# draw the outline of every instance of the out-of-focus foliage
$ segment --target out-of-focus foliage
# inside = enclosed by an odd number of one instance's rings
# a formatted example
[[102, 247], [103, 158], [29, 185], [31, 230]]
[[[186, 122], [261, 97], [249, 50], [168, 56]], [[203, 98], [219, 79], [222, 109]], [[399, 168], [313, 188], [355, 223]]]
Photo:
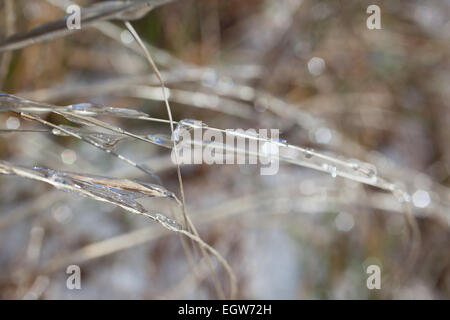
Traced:
[[[346, 179], [283, 163], [277, 176], [261, 176], [256, 165], [191, 165], [181, 167], [188, 211], [203, 240], [223, 255], [237, 276], [239, 298], [450, 298], [450, 179], [450, 48], [450, 5], [448, 1], [380, 0], [382, 30], [368, 30], [366, 9], [374, 1], [252, 0], [189, 0], [170, 3], [156, 9], [132, 24], [147, 43], [168, 87], [174, 120], [199, 119], [216, 128], [278, 128], [289, 143], [374, 164], [379, 175], [399, 184], [412, 196], [408, 205], [414, 218], [409, 218], [404, 206], [390, 193]], [[180, 238], [143, 217], [125, 214], [121, 209], [53, 189], [45, 184], [15, 176], [0, 175], [0, 298], [217, 298], [213, 278], [199, 251], [194, 249], [193, 266], [189, 267]], [[158, 83], [132, 37], [120, 20], [85, 28], [75, 34], [0, 54], [0, 91], [60, 106], [88, 102], [138, 110], [157, 118], [168, 118]], [[1, 112], [0, 129], [27, 129], [45, 132], [0, 132], [0, 159], [22, 165], [153, 182], [149, 176], [89, 144], [69, 136], [54, 135], [38, 123], [21, 120], [15, 112]], [[64, 0], [3, 0], [0, 4], [1, 39], [64, 16]], [[116, 146], [117, 151], [156, 171], [167, 189], [179, 192], [176, 170], [167, 149], [134, 140]], [[137, 134], [170, 134], [168, 125], [107, 116], [108, 122]], [[67, 290], [65, 269], [70, 263], [82, 266], [82, 290]], [[382, 290], [368, 290], [366, 268], [373, 263], [382, 268]], [[141, 204], [156, 211], [170, 213], [164, 199], [144, 199]], [[64, 125], [74, 125], [59, 115], [47, 114], [44, 120]], [[219, 262], [212, 260], [220, 281], [226, 286], [226, 274]], [[84, 7], [91, 1], [76, 1]]]

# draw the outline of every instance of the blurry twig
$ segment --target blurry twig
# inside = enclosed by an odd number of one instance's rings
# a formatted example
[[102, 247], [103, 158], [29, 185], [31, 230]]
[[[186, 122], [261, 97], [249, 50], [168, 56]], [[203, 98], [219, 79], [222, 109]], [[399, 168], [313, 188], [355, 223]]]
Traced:
[[[142, 49], [150, 65], [160, 82], [163, 96], [169, 118], [172, 137], [174, 136], [174, 122], [173, 122], [171, 109], [167, 98], [167, 94], [165, 85], [161, 75], [150, 54], [150, 53], [133, 27], [127, 20], [125, 24], [128, 29], [131, 33]], [[173, 140], [173, 147], [175, 151], [175, 160], [177, 168], [177, 173], [180, 190], [183, 213], [186, 227], [191, 230], [198, 237], [198, 233], [195, 227], [189, 218], [186, 207], [181, 171], [179, 163], [178, 154], [176, 151], [177, 146], [175, 140]], [[206, 253], [204, 248], [200, 247], [203, 255], [208, 263], [212, 272], [215, 285], [220, 297], [224, 296], [220, 282], [217, 278], [211, 264], [210, 259]], [[232, 270], [226, 262], [224, 266], [230, 278], [230, 297], [234, 299], [236, 288], [236, 280]]]
[[[135, 0], [133, 1], [108, 1], [95, 4], [88, 8], [83, 9], [81, 15], [81, 25], [85, 28], [99, 21], [112, 20], [131, 20], [140, 19], [156, 7], [170, 2], [173, 0]], [[17, 34], [7, 39], [0, 43], [0, 52], [15, 50], [23, 48], [33, 44], [65, 36], [79, 31], [79, 29], [71, 29], [67, 28], [67, 24], [66, 17], [58, 20], [45, 24], [39, 26], [24, 34]]]
[[[14, 1], [12, 0], [4, 0], [5, 27], [4, 25], [5, 35], [8, 37], [15, 33], [15, 21], [16, 20], [15, 16]], [[6, 52], [1, 56], [0, 69], [0, 88], [2, 88], [7, 75], [9, 70], [9, 66], [12, 58], [12, 52]]]

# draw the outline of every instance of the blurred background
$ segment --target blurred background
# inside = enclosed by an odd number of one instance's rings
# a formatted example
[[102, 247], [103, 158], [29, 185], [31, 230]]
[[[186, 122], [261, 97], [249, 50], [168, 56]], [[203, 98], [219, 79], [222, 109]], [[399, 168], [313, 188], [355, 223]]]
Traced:
[[[450, 111], [450, 40], [450, 1], [395, 1], [229, 0], [180, 0], [157, 8], [141, 19], [131, 22], [148, 46], [167, 83], [174, 120], [195, 118], [217, 128], [278, 128], [289, 143], [340, 156], [374, 163], [380, 176], [403, 186], [412, 195], [409, 204], [421, 237], [411, 237], [410, 227], [401, 204], [390, 193], [346, 179], [283, 163], [277, 176], [261, 176], [255, 165], [188, 165], [181, 167], [188, 211], [202, 238], [228, 260], [238, 280], [238, 299], [450, 299]], [[211, 272], [196, 250], [194, 256], [195, 274], [189, 267], [180, 238], [148, 219], [126, 213], [119, 208], [56, 190], [45, 184], [13, 176], [0, 176], [0, 299], [217, 299]], [[69, 36], [0, 54], [0, 91], [26, 98], [59, 105], [89, 102], [139, 110], [159, 118], [168, 119], [159, 86], [133, 38], [121, 21], [102, 23]], [[154, 182], [150, 178], [106, 153], [71, 137], [58, 137], [46, 132], [1, 132], [0, 137], [0, 159], [24, 165]], [[65, 16], [66, 0], [1, 0], [0, 5], [1, 39]], [[117, 151], [155, 170], [167, 188], [179, 194], [177, 174], [168, 150], [134, 140], [117, 146]], [[170, 134], [169, 125], [108, 117], [109, 122], [139, 134]], [[15, 113], [0, 113], [0, 129], [46, 129], [38, 124], [20, 119]], [[73, 263], [82, 267], [81, 291], [66, 289], [66, 268]], [[368, 30], [366, 8], [373, 3], [381, 6], [381, 30]], [[366, 267], [373, 264], [381, 267], [381, 290], [368, 290]], [[161, 212], [170, 212], [166, 201], [150, 199], [144, 205]], [[222, 266], [213, 259], [213, 267], [226, 290], [228, 278]], [[45, 115], [46, 120], [64, 124], [56, 115]], [[75, 1], [86, 7], [93, 1]]]

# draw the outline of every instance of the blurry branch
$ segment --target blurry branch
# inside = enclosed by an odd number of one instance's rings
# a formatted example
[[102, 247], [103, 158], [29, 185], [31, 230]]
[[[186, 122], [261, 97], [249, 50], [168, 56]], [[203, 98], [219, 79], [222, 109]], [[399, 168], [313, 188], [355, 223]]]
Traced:
[[[361, 207], [358, 196], [354, 194], [350, 198], [348, 193], [332, 195], [340, 189], [327, 188], [327, 198], [323, 195], [324, 181], [316, 181], [318, 188], [314, 194], [300, 195], [296, 192], [297, 183], [285, 185], [275, 189], [268, 189], [252, 195], [246, 195], [226, 200], [211, 207], [194, 209], [193, 220], [199, 224], [205, 224], [231, 218], [243, 214], [254, 214], [264, 220], [266, 215], [276, 215], [289, 218], [288, 213], [297, 212], [310, 214], [332, 212], [336, 206]], [[39, 269], [39, 273], [54, 272], [71, 263], [86, 263], [92, 260], [122, 251], [156, 239], [163, 236], [168, 235], [168, 231], [150, 226], [88, 245], [64, 256], [54, 258]], [[378, 193], [376, 197], [363, 205], [364, 208], [370, 208], [384, 211], [388, 213], [402, 213], [401, 206], [386, 194]], [[287, 208], [282, 213], [275, 208]]]
[[12, 210], [8, 211], [4, 213], [0, 216], [0, 230], [2, 230], [9, 227], [31, 215], [38, 213], [42, 209], [50, 207], [53, 203], [62, 198], [59, 192], [49, 192], [44, 194], [29, 201], [22, 203], [16, 208]]
[[[82, 28], [88, 27], [97, 22], [108, 20], [135, 20], [143, 17], [156, 7], [163, 5], [173, 0], [135, 0], [133, 1], [108, 1], [95, 4], [82, 10], [81, 15], [81, 24]], [[67, 16], [65, 18], [41, 25], [24, 34], [17, 34], [7, 39], [0, 43], [0, 52], [21, 49], [30, 45], [69, 35], [80, 30], [67, 28]]]
[[120, 135], [109, 135], [97, 132], [82, 133], [76, 128], [65, 126], [59, 126], [44, 120], [37, 116], [30, 114], [22, 113], [21, 116], [26, 119], [33, 120], [50, 127], [53, 128], [52, 133], [56, 135], [61, 135], [72, 136], [93, 146], [113, 156], [139, 170], [147, 174], [161, 184], [161, 180], [154, 172], [143, 166], [138, 164], [124, 156], [114, 151], [115, 146], [126, 138], [126, 136]]
[[[48, 183], [58, 189], [92, 198], [92, 199], [105, 202], [119, 206], [133, 213], [145, 215], [154, 220], [157, 220], [157, 214], [149, 214], [136, 200], [137, 198], [152, 197], [167, 198], [178, 202], [174, 194], [161, 186], [127, 179], [114, 178], [83, 174], [59, 171], [37, 167], [30, 168], [14, 165], [8, 162], [0, 161], [0, 174], [15, 175]], [[173, 228], [181, 228], [173, 221], [168, 222], [174, 224]]]
[[143, 207], [133, 200], [134, 195], [130, 196], [129, 192], [135, 192], [139, 194], [153, 195], [155, 191], [159, 193], [161, 189], [145, 184], [135, 182], [125, 179], [114, 179], [84, 175], [74, 174], [67, 172], [57, 171], [40, 168], [29, 168], [12, 164], [4, 161], [0, 161], [0, 174], [15, 175], [25, 178], [39, 181], [47, 183], [58, 189], [77, 194], [99, 201], [115, 205], [129, 212], [147, 217], [160, 224], [167, 230], [181, 234], [196, 242], [220, 261], [228, 272], [231, 272], [231, 268], [223, 257], [213, 248], [207, 244], [197, 236], [183, 229], [180, 224], [162, 214], [146, 211]]
[[[4, 13], [5, 15], [4, 20], [4, 24], [5, 35], [8, 37], [15, 33], [15, 22], [16, 18], [14, 6], [14, 0], [4, 0]], [[1, 89], [8, 73], [10, 64], [12, 57], [12, 53], [8, 52], [1, 55], [0, 70], [0, 89]]]
[[[136, 79], [131, 78], [127, 79], [112, 80], [100, 83], [82, 84], [77, 83], [69, 84], [59, 88], [47, 89], [21, 93], [21, 96], [28, 98], [37, 100], [44, 99], [47, 101], [56, 101], [69, 98], [84, 96], [90, 96], [96, 94], [108, 94], [112, 96], [126, 96], [149, 100], [164, 101], [164, 98], [159, 87], [157, 88], [149, 85], [154, 85], [154, 81], [148, 77], [146, 77], [149, 81], [135, 81], [138, 80], [144, 80], [144, 76]], [[222, 97], [218, 94], [171, 88], [166, 88], [167, 98], [169, 101], [197, 108], [206, 109], [249, 120], [252, 119], [254, 114], [252, 108], [248, 105], [238, 101]], [[179, 71], [168, 75], [170, 84], [171, 76], [175, 76], [179, 82], [184, 80], [184, 73]], [[194, 70], [185, 70], [188, 74]], [[139, 85], [134, 83], [141, 83], [146, 85]]]
[[[120, 41], [121, 37], [120, 36], [123, 29], [107, 21], [99, 21], [92, 25], [92, 27], [98, 30], [102, 33], [115, 41]], [[173, 66], [186, 64], [171, 55], [165, 51], [157, 48], [148, 44], [149, 45], [158, 63], [164, 66], [174, 65]], [[49, 3], [59, 8], [64, 11], [71, 5], [76, 4], [72, 1], [68, 0], [45, 0]], [[136, 45], [131, 45], [130, 48], [136, 53], [143, 56], [141, 49]], [[133, 19], [125, 19], [128, 20], [135, 20]], [[123, 43], [120, 44], [123, 45]]]
[[[95, 116], [106, 115], [156, 122], [177, 124], [177, 129], [197, 129], [206, 128], [235, 136], [266, 143], [276, 146], [280, 151], [275, 155], [268, 155], [260, 152], [256, 155], [268, 157], [272, 156], [282, 161], [310, 168], [330, 174], [334, 177], [339, 176], [370, 185], [392, 192], [401, 201], [408, 201], [409, 194], [398, 186], [379, 176], [376, 169], [373, 165], [356, 160], [346, 159], [336, 156], [332, 156], [307, 148], [292, 145], [283, 140], [273, 140], [262, 136], [210, 127], [200, 121], [183, 120], [178, 122], [150, 117], [144, 113], [133, 110], [88, 104], [81, 104], [62, 107], [33, 101], [2, 93], [0, 97], [0, 110], [18, 112], [27, 117], [27, 112], [54, 112], [65, 117], [70, 121], [74, 121], [83, 125], [96, 126], [149, 143], [160, 145], [170, 148], [170, 144], [175, 144], [175, 140], [169, 137], [158, 136], [157, 140], [150, 136], [146, 137], [135, 134], [95, 118]], [[220, 150], [230, 150], [226, 144], [213, 143], [214, 148]], [[249, 153], [249, 151], [236, 149], [232, 147], [231, 151]], [[202, 144], [204, 141], [191, 141], [195, 144]]]
[[[161, 74], [145, 44], [129, 21], [125, 21], [125, 25], [136, 41], [141, 48], [150, 66], [160, 82], [163, 98], [167, 111], [172, 137], [174, 137], [174, 121], [173, 121], [171, 108], [167, 96], [167, 92], [165, 84]], [[194, 225], [191, 221], [187, 213], [183, 183], [177, 149], [176, 141], [173, 138], [172, 142], [175, 153], [175, 159], [177, 170], [177, 175], [181, 197], [182, 209], [185, 225], [188, 229], [192, 231], [195, 236], [200, 237]], [[215, 286], [218, 293], [219, 297], [223, 298], [224, 296], [223, 289], [216, 275], [209, 257], [203, 247], [200, 247], [202, 253], [207, 262], [213, 276]], [[234, 300], [237, 288], [235, 284], [236, 282], [235, 276], [231, 268], [227, 270], [230, 280], [230, 298]]]
[[[351, 138], [339, 133], [329, 121], [312, 115], [302, 109], [297, 105], [286, 102], [267, 93], [256, 90], [250, 87], [239, 85], [235, 83], [231, 89], [225, 91], [212, 88], [218, 95], [214, 95], [175, 89], [168, 89], [169, 95], [168, 99], [175, 102], [186, 103], [194, 107], [206, 108], [246, 119], [250, 114], [250, 109], [244, 109], [245, 105], [237, 101], [224, 99], [219, 96], [235, 98], [251, 103], [262, 104], [281, 119], [298, 124], [302, 128], [306, 129], [310, 133], [321, 127], [326, 127], [334, 131], [334, 135], [340, 135], [335, 148], [347, 154], [355, 154], [368, 155], [368, 160], [377, 165], [382, 165], [385, 174], [406, 183], [411, 183], [411, 179], [419, 173], [415, 170], [398, 165], [382, 154], [374, 151], [370, 153], [360, 144], [356, 142]], [[98, 92], [130, 96], [155, 100], [163, 100], [162, 96], [155, 88], [139, 85], [128, 85], [135, 81], [131, 79], [124, 79], [105, 83], [91, 84], [91, 88], [87, 85], [78, 86], [74, 85], [71, 89], [68, 85], [59, 91], [55, 89], [41, 90], [33, 92], [23, 93], [29, 98], [50, 96], [48, 97], [53, 100], [63, 99], [83, 94], [83, 92], [90, 94], [91, 90]], [[438, 195], [438, 200], [448, 207], [450, 203], [448, 196], [449, 188], [434, 182], [432, 190]], [[170, 82], [171, 73], [166, 73]], [[136, 79], [138, 83], [145, 79]], [[152, 80], [146, 83], [154, 83]], [[221, 108], [213, 107], [217, 105]], [[245, 92], [245, 94], [238, 93]]]
[[[194, 293], [200, 285], [203, 280], [208, 276], [209, 266], [207, 261], [204, 257], [194, 266], [195, 274], [191, 273], [186, 275], [179, 281], [173, 286], [166, 289], [162, 293], [157, 295], [154, 299], [176, 299], [173, 297], [178, 297], [182, 296], [183, 292], [189, 290]], [[225, 249], [224, 257], [230, 252], [230, 246], [226, 243], [227, 239], [223, 239], [221, 242], [222, 246], [215, 245], [215, 247], [220, 247]], [[215, 269], [219, 265], [214, 261], [212, 267]]]

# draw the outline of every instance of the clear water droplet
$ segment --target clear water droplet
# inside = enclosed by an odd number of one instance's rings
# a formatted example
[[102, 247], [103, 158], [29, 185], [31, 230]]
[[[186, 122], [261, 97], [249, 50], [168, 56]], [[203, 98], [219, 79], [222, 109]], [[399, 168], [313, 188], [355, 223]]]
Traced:
[[360, 165], [359, 164], [355, 162], [352, 162], [349, 164], [350, 168], [351, 168], [356, 171], [360, 169]]
[[105, 115], [122, 117], [127, 118], [133, 118], [135, 119], [143, 117], [148, 117], [148, 114], [132, 109], [122, 108], [118, 108], [89, 103], [80, 103], [78, 104], [70, 105], [66, 107], [66, 111], [81, 115]]
[[411, 197], [410, 196], [407, 192], [401, 189], [397, 188], [396, 187], [393, 191], [393, 193], [396, 198], [400, 203], [409, 202], [410, 202]]
[[182, 227], [179, 223], [174, 220], [167, 217], [161, 214], [157, 213], [155, 216], [156, 220], [157, 220], [165, 226], [171, 229], [180, 230], [182, 229]]
[[[173, 147], [173, 143], [169, 137], [169, 136], [161, 134], [152, 134], [154, 133], [147, 135], [147, 139], [148, 139], [158, 144], [169, 148]], [[175, 135], [175, 131], [174, 129], [174, 133]]]
[[77, 112], [78, 113], [88, 113], [92, 111], [90, 110], [94, 108], [94, 105], [90, 103], [78, 103], [80, 104], [69, 105], [67, 108], [68, 110]]
[[330, 165], [326, 163], [324, 163], [323, 165], [322, 163], [322, 168], [326, 170], [326, 171], [330, 173], [330, 174], [334, 179], [337, 175], [337, 168], [334, 166]]
[[310, 148], [305, 148], [305, 158], [310, 159], [314, 156], [313, 155], [314, 149]]
[[104, 148], [113, 150], [119, 143], [126, 139], [126, 137], [120, 136], [111, 135], [99, 133], [94, 133], [92, 134], [82, 134], [87, 140], [97, 145], [99, 145]]
[[184, 119], [179, 122], [179, 125], [187, 127], [197, 128], [201, 128], [206, 127], [206, 123], [205, 125], [202, 121], [193, 119]]
[[67, 135], [69, 134], [65, 133], [59, 129], [54, 128], [53, 130], [52, 128], [52, 134], [58, 136], [69, 136]]

